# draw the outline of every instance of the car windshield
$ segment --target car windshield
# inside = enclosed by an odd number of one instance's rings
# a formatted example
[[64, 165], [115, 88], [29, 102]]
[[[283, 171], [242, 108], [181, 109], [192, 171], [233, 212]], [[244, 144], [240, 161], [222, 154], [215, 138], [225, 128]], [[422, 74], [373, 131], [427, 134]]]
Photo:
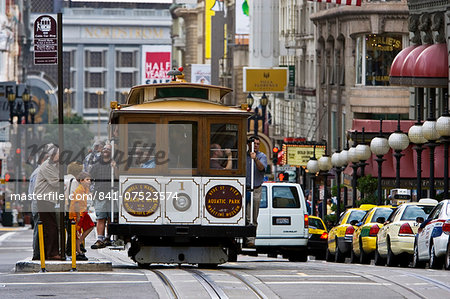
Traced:
[[374, 213], [374, 214], [371, 221], [373, 222], [377, 220], [378, 218], [382, 217], [385, 219], [387, 219], [391, 214], [394, 210], [394, 208], [378, 208]]
[[349, 216], [346, 223], [349, 224], [354, 220], [357, 220], [355, 221], [360, 222], [367, 212], [368, 211], [358, 210], [353, 210]]
[[321, 229], [325, 230], [325, 228], [321, 220], [314, 218], [309, 218], [309, 228], [316, 229]]
[[418, 217], [423, 217], [425, 220], [431, 212], [434, 207], [435, 206], [431, 206], [411, 205], [406, 207], [404, 212], [400, 220], [409, 221], [414, 220]]

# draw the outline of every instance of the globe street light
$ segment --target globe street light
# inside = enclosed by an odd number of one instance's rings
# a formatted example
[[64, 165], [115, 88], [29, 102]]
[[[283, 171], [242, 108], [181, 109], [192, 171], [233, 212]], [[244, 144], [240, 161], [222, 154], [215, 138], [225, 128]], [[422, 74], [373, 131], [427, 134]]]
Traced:
[[449, 154], [450, 132], [450, 116], [448, 106], [448, 94], [447, 91], [444, 95], [444, 107], [445, 105], [444, 114], [440, 117], [439, 117], [436, 123], [436, 129], [442, 140], [444, 144], [444, 199], [449, 199], [449, 194], [448, 192], [449, 186], [448, 182], [449, 178], [449, 173], [448, 164]]
[[383, 137], [382, 126], [382, 121], [380, 118], [380, 129], [379, 136], [372, 139], [370, 144], [370, 148], [373, 153], [377, 156], [376, 160], [378, 164], [378, 184], [377, 189], [378, 201], [378, 205], [382, 205], [382, 163], [386, 160], [382, 158], [386, 154], [387, 154], [390, 148], [387, 139]]
[[315, 150], [316, 146], [314, 144], [313, 157], [307, 162], [307, 166], [308, 172], [312, 174], [312, 194], [311, 211], [311, 215], [315, 215], [316, 192], [316, 175], [320, 170], [318, 162], [315, 156]]
[[[353, 170], [352, 183], [352, 201], [353, 199], [352, 207], [354, 208], [356, 207], [357, 195], [357, 170], [359, 166], [358, 164], [359, 160], [356, 149], [356, 137], [355, 139], [352, 146], [348, 151], [348, 162], [352, 162], [351, 166]], [[355, 134], [357, 133], [355, 130]]]
[[388, 142], [390, 147], [394, 150], [394, 155], [396, 159], [396, 176], [395, 187], [398, 188], [400, 187], [400, 158], [405, 155], [401, 153], [401, 152], [406, 149], [409, 145], [409, 140], [408, 136], [401, 131], [400, 126], [400, 114], [398, 117], [398, 123], [397, 130], [389, 136]]
[[421, 175], [422, 171], [422, 156], [423, 146], [427, 141], [423, 136], [422, 130], [421, 113], [421, 105], [419, 102], [418, 107], [418, 122], [416, 123], [409, 129], [408, 136], [411, 142], [415, 145], [414, 149], [417, 153], [417, 193], [416, 200], [419, 201], [422, 196], [422, 179]]
[[[365, 144], [364, 135], [365, 129], [363, 126], [362, 131], [362, 143], [357, 145], [356, 147], [356, 151], [358, 158], [360, 162], [359, 164], [361, 168], [361, 177], [365, 177], [365, 166], [367, 165], [366, 160], [370, 159], [372, 152], [371, 154], [370, 148], [369, 146]], [[364, 197], [364, 193], [362, 189], [361, 191], [361, 199], [365, 198]]]
[[327, 179], [329, 174], [328, 172], [332, 167], [331, 158], [326, 154], [320, 158], [318, 162], [320, 171], [321, 171], [324, 178], [324, 199], [322, 202], [322, 218], [325, 222], [325, 219], [327, 215], [327, 210], [328, 190]]
[[434, 163], [435, 159], [435, 149], [437, 145], [436, 141], [441, 137], [436, 128], [435, 109], [434, 98], [432, 95], [429, 100], [429, 116], [422, 126], [422, 131], [423, 137], [429, 141], [427, 145], [430, 149], [430, 175], [429, 179], [430, 189], [430, 198], [435, 198], [435, 180], [434, 171], [435, 167]]

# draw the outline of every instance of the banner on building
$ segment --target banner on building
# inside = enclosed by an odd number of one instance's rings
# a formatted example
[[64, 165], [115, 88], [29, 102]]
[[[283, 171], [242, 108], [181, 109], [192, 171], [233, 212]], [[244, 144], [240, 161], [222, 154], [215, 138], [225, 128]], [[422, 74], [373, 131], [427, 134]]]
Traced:
[[191, 67], [191, 81], [192, 83], [211, 84], [211, 65], [209, 64], [192, 64]]
[[143, 45], [142, 50], [141, 83], [145, 84], [166, 83], [171, 81], [171, 77], [166, 74], [171, 70], [171, 45]]
[[330, 3], [335, 4], [346, 5], [361, 6], [361, 4], [362, 0], [309, 0], [309, 1], [325, 3]]
[[284, 92], [287, 86], [289, 78], [288, 77], [289, 73], [287, 67], [273, 68], [270, 69], [262, 68], [244, 67], [244, 77], [243, 88], [244, 92]]
[[247, 45], [249, 44], [250, 24], [249, 9], [249, 5], [247, 0], [236, 0], [235, 17], [235, 44], [242, 44]]
[[[285, 154], [283, 160], [285, 160], [285, 164], [292, 166], [301, 167], [306, 167], [309, 160], [313, 157], [314, 149], [314, 145], [289, 145], [283, 144], [283, 150]], [[326, 147], [323, 145], [316, 145], [315, 154], [317, 160], [325, 154]]]

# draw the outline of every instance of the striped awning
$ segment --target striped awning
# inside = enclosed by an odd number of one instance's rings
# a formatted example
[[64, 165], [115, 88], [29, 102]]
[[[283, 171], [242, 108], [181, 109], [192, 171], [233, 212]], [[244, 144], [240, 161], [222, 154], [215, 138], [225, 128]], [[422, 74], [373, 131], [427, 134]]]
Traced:
[[308, 0], [311, 1], [325, 3], [330, 3], [335, 4], [346, 5], [361, 6], [361, 4], [362, 0]]

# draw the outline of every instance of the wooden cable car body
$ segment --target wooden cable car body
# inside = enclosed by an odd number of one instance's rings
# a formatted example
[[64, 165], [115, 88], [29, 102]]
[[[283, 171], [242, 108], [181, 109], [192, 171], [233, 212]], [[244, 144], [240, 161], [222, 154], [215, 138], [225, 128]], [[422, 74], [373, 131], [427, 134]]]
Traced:
[[[199, 84], [172, 82], [171, 83], [135, 86], [130, 91], [126, 105], [113, 109], [110, 116], [111, 134], [115, 144], [115, 155], [120, 152], [125, 162], [117, 163], [118, 200], [116, 221], [108, 226], [109, 232], [131, 242], [129, 256], [139, 264], [164, 263], [219, 264], [236, 259], [237, 239], [256, 235], [255, 227], [246, 225], [245, 220], [246, 138], [248, 111], [218, 104], [223, 96], [230, 92], [229, 88]], [[229, 158], [231, 162], [231, 169], [226, 169]], [[224, 155], [228, 147], [231, 158]], [[222, 149], [211, 149], [219, 145]], [[215, 159], [214, 151], [219, 151]]]

